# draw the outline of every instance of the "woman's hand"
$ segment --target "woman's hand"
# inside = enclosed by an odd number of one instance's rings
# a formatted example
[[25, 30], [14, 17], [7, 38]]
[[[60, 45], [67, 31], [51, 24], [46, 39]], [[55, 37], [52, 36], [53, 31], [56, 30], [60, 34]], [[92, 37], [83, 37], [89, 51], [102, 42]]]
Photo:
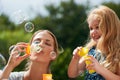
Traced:
[[[17, 66], [25, 59], [30, 55], [26, 54], [25, 55], [26, 51], [25, 53], [25, 48], [26, 48], [28, 44], [26, 43], [20, 42], [22, 43], [17, 43], [11, 51], [10, 53], [10, 57], [8, 61], [7, 66], [11, 67], [13, 69]], [[21, 53], [23, 53], [25, 54], [21, 56], [20, 56]]]

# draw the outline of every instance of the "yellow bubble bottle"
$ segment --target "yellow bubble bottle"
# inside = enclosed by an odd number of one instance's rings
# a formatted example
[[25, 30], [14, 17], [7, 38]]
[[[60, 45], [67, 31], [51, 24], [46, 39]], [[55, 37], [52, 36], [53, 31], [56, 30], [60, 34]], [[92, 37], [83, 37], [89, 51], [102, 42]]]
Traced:
[[[90, 62], [92, 61], [87, 60], [85, 61], [86, 65], [86, 66], [92, 63]], [[95, 70], [89, 70], [90, 75], [91, 74], [95, 72]], [[84, 56], [85, 59], [89, 59], [90, 57], [86, 55], [87, 56]]]
[[[82, 57], [82, 56], [86, 59], [90, 58], [87, 56], [87, 55], [89, 51], [89, 49], [85, 47], [84, 46], [81, 50], [81, 51], [78, 52], [78, 55]], [[91, 63], [91, 61], [85, 61], [86, 65], [92, 64]], [[95, 72], [94, 70], [89, 70], [90, 75], [91, 74]]]
[[26, 54], [30, 54], [30, 44], [28, 44], [26, 48]]

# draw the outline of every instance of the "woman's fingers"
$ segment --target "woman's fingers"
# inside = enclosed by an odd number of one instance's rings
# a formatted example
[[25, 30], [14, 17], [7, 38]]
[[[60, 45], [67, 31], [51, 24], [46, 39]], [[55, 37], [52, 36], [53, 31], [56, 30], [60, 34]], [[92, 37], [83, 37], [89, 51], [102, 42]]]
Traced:
[[21, 62], [22, 61], [30, 56], [31, 55], [26, 54], [24, 55], [19, 57], [20, 60], [21, 58]]

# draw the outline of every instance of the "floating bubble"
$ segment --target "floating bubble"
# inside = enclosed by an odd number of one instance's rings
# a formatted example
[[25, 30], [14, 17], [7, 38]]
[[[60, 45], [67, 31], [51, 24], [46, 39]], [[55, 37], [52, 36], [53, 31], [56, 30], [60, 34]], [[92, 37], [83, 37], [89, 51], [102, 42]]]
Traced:
[[6, 59], [4, 58], [2, 54], [0, 54], [0, 69], [3, 69], [4, 68], [6, 63]]
[[32, 32], [34, 29], [34, 24], [31, 22], [27, 22], [24, 27], [26, 32]]
[[12, 19], [17, 23], [15, 24], [20, 24], [24, 22], [26, 20], [26, 16], [25, 16], [24, 12], [21, 11], [21, 10], [17, 10], [19, 11], [14, 12], [12, 16]]
[[31, 52], [34, 53], [38, 53], [44, 49], [40, 46], [38, 45], [36, 45], [34, 44], [31, 48]]
[[64, 50], [62, 46], [60, 44], [58, 47], [58, 53], [60, 54], [64, 52]]

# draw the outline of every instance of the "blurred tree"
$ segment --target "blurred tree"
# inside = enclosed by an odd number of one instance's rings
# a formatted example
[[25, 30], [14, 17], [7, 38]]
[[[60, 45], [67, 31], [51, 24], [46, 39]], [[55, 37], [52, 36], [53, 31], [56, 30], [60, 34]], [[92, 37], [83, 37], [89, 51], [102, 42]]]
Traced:
[[66, 2], [61, 2], [59, 6], [57, 6], [57, 7], [52, 4], [47, 6], [46, 7], [49, 13], [49, 16], [44, 18], [41, 16], [40, 15], [35, 18], [33, 22], [34, 22], [37, 29], [48, 29], [52, 31], [56, 36], [60, 45], [62, 45], [62, 46], [64, 49], [65, 50], [64, 53], [60, 54], [60, 55], [57, 60], [53, 64], [51, 68], [52, 68], [52, 72], [55, 79], [56, 80], [68, 80], [67, 71], [68, 65], [70, 61], [72, 56], [72, 52], [74, 48], [80, 45], [84, 45], [85, 41], [86, 42], [88, 35], [88, 28], [86, 22], [86, 10], [88, 6], [87, 7], [82, 5], [78, 5], [73, 1], [75, 0], [71, 0]]
[[4, 15], [3, 13], [0, 17], [0, 31], [1, 31], [5, 30], [3, 31], [8, 30], [14, 30], [15, 28], [14, 23], [11, 23], [11, 20], [10, 22], [8, 16]]
[[73, 1], [75, 0], [71, 0], [66, 2], [65, 1], [61, 2], [62, 3], [58, 6], [57, 7], [52, 4], [47, 6], [46, 7], [49, 13], [49, 16], [47, 17], [43, 17], [39, 15], [35, 18], [33, 22], [35, 23], [36, 29], [48, 29], [52, 31], [57, 37], [59, 42], [64, 48], [69, 47], [74, 48], [79, 45], [83, 45], [85, 42], [87, 38], [88, 34], [88, 28], [86, 22], [86, 9], [88, 6], [87, 7], [82, 5], [78, 5]]
[[48, 25], [48, 28], [54, 32], [56, 34], [60, 44], [63, 45], [64, 48], [69, 47], [73, 48], [79, 45], [83, 45], [85, 43], [82, 41], [86, 41], [86, 38], [88, 34], [88, 29], [85, 22], [86, 22], [86, 7], [82, 5], [78, 5], [73, 1], [75, 0], [71, 0], [68, 2], [61, 2], [60, 6], [56, 7], [52, 6], [54, 5], [47, 6], [47, 8], [49, 12], [50, 16], [49, 17], [50, 19], [47, 25]]

